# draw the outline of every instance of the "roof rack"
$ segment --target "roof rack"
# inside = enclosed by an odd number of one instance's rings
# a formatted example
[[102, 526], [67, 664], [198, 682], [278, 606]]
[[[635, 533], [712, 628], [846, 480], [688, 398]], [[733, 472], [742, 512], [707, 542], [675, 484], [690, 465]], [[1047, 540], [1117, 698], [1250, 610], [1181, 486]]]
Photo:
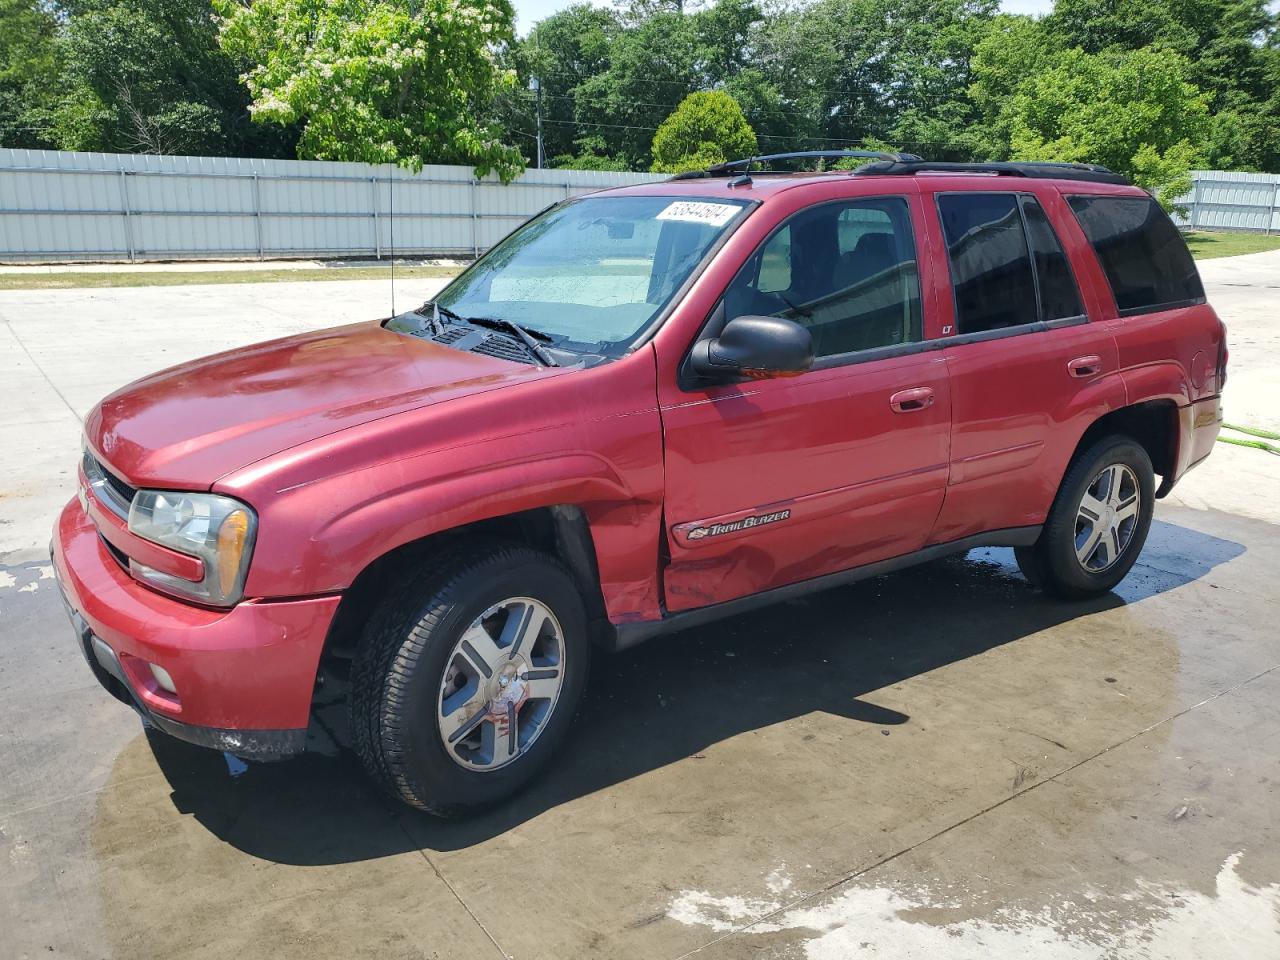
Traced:
[[905, 158], [900, 160], [886, 159], [864, 165], [853, 172], [857, 175], [913, 175], [920, 172], [977, 173], [1044, 179], [1077, 180], [1130, 186], [1129, 178], [1096, 164], [1052, 162], [995, 162], [973, 163], [924, 161], [917, 158]]
[[839, 151], [803, 151], [754, 156], [713, 165], [705, 170], [684, 172], [673, 176], [671, 180], [701, 179], [739, 174], [749, 178], [753, 165], [775, 161], [799, 159], [845, 159], [849, 158], [868, 159], [890, 163], [923, 162], [918, 156], [907, 153], [859, 150], [853, 151], [843, 150]]

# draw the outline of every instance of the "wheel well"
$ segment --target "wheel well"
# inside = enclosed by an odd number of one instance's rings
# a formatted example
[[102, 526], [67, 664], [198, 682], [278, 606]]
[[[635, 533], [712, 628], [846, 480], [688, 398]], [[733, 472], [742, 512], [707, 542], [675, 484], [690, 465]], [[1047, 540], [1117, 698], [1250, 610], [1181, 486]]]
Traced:
[[428, 557], [451, 547], [463, 539], [483, 538], [527, 545], [556, 557], [567, 567], [577, 583], [594, 639], [606, 643], [611, 641], [612, 626], [608, 619], [601, 590], [596, 555], [587, 520], [580, 507], [557, 505], [488, 519], [438, 533], [400, 546], [379, 557], [363, 569], [344, 593], [326, 639], [321, 666], [323, 671], [353, 657], [363, 626], [372, 614], [387, 580], [408, 565], [420, 564]]
[[1168, 491], [1177, 460], [1177, 447], [1179, 435], [1177, 408], [1173, 400], [1157, 400], [1140, 403], [1110, 412], [1093, 423], [1082, 436], [1072, 457], [1072, 462], [1097, 440], [1107, 435], [1123, 434], [1132, 438], [1144, 448], [1151, 460], [1154, 471], [1162, 480], [1156, 495], [1161, 498]]

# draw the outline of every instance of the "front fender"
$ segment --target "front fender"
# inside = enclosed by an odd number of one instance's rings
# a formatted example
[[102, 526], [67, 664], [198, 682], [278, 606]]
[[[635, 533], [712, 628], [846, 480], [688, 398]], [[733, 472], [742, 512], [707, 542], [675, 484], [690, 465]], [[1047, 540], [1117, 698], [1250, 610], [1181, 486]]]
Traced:
[[246, 587], [247, 596], [267, 598], [307, 596], [344, 591], [371, 562], [408, 543], [482, 521], [552, 506], [577, 506], [589, 522], [608, 614], [612, 620], [658, 617], [657, 552], [661, 538], [662, 440], [653, 382], [652, 356], [641, 353], [610, 365], [551, 379], [516, 390], [502, 390], [369, 425], [354, 435], [322, 438], [220, 481], [214, 489], [244, 499], [259, 511], [258, 537]]

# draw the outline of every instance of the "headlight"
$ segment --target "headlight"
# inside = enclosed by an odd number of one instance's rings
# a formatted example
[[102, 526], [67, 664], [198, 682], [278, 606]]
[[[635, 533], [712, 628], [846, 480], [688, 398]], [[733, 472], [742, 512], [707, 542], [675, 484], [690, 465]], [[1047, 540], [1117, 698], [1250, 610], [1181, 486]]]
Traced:
[[250, 507], [234, 499], [220, 495], [141, 490], [133, 498], [127, 525], [133, 534], [180, 552], [200, 558], [204, 564], [204, 579], [197, 583], [131, 561], [130, 567], [135, 576], [166, 592], [217, 606], [231, 606], [241, 599], [256, 532], [256, 516]]

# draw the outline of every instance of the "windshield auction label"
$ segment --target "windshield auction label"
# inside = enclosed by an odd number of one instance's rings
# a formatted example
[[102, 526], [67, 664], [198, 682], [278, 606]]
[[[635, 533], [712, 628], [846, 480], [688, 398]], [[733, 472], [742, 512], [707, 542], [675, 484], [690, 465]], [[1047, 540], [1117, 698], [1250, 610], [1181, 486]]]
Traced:
[[719, 227], [727, 223], [741, 208], [737, 205], [700, 201], [674, 201], [658, 214], [656, 219], [702, 223], [707, 225]]

